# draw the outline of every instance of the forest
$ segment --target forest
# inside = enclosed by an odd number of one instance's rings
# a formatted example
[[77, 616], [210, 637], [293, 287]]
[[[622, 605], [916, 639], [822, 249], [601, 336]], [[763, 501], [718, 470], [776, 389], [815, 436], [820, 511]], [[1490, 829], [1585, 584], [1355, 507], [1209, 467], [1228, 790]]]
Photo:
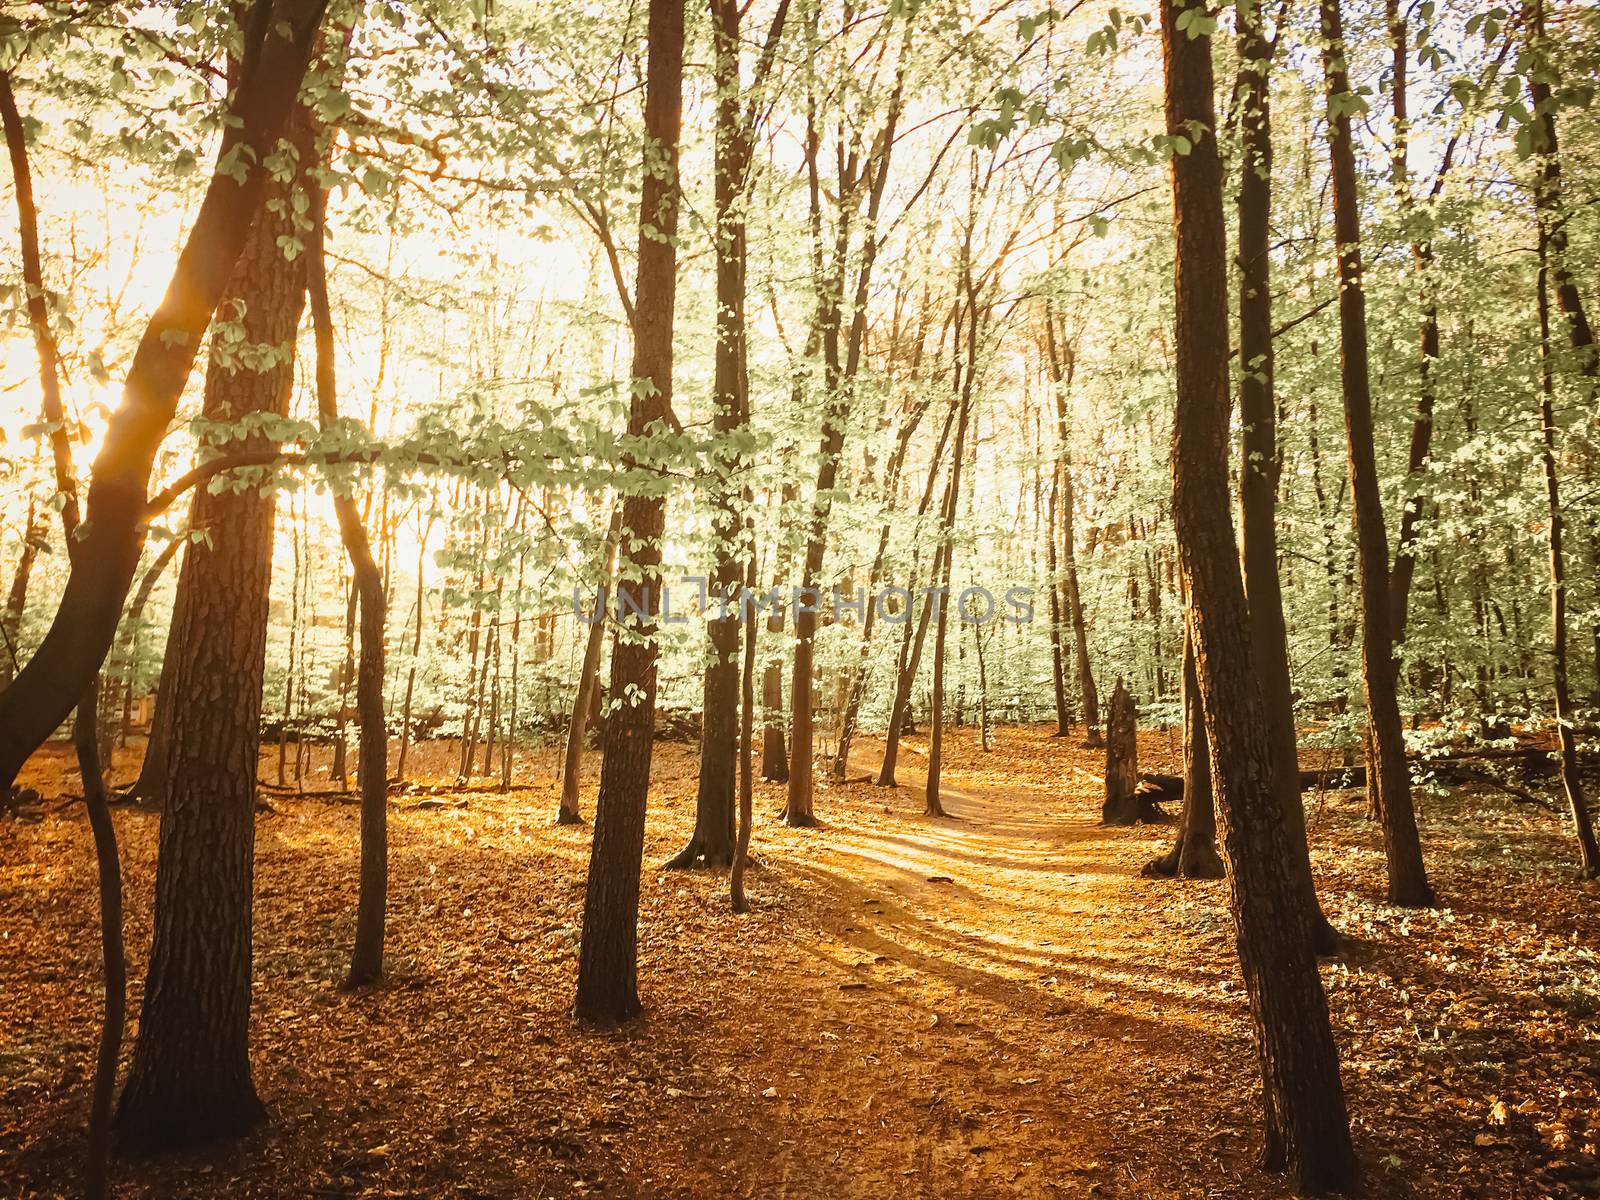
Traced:
[[9, 1197], [1269, 1197], [1334, 1194], [1421, 1200], [1600, 1197], [1600, 346], [1600, 7], [1575, 0], [289, 0], [0, 0], [0, 593], [0, 1196]]

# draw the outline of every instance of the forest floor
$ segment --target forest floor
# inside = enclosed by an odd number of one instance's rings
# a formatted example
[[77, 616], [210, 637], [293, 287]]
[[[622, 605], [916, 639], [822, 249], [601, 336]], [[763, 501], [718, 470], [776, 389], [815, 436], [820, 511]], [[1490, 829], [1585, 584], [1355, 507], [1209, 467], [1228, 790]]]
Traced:
[[[1001, 729], [989, 754], [963, 729], [948, 737], [944, 821], [921, 817], [924, 740], [909, 739], [897, 791], [818, 782], [816, 831], [778, 826], [781, 786], [759, 788], [751, 914], [730, 914], [725, 874], [658, 871], [692, 826], [694, 748], [657, 746], [640, 919], [644, 1020], [622, 1031], [581, 1028], [570, 1019], [589, 827], [553, 827], [555, 750], [526, 755], [512, 792], [397, 792], [391, 811], [390, 979], [358, 995], [338, 990], [354, 918], [357, 808], [338, 799], [274, 797], [258, 819], [253, 1060], [272, 1122], [238, 1144], [113, 1168], [119, 1195], [146, 1197], [989, 1197], [1287, 1196], [1287, 1185], [1254, 1170], [1260, 1092], [1222, 885], [1141, 879], [1138, 868], [1167, 845], [1170, 827], [1098, 827], [1101, 755], [1039, 729]], [[1352, 944], [1324, 970], [1370, 1197], [1600, 1196], [1600, 895], [1576, 881], [1562, 818], [1496, 794], [1419, 795], [1429, 868], [1447, 907], [1419, 913], [1384, 905], [1382, 850], [1358, 792], [1306, 797], [1324, 906]], [[90, 845], [64, 753], [52, 747], [23, 779], [47, 797], [41, 820], [0, 820], [0, 1197], [69, 1195], [75, 1187], [100, 997]], [[148, 950], [158, 817], [126, 807], [116, 815], [125, 857], [133, 1015]], [[1172, 769], [1176, 736], [1142, 734], [1143, 766]], [[862, 741], [857, 775], [877, 764], [879, 744]], [[440, 744], [421, 757], [442, 772], [454, 751]]]

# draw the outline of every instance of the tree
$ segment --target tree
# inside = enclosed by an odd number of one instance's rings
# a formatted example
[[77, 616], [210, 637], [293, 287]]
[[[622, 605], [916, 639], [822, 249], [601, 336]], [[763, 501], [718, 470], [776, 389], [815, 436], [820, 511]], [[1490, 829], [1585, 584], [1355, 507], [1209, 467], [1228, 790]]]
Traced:
[[738, 546], [741, 530], [738, 475], [744, 459], [738, 443], [749, 432], [749, 389], [745, 319], [747, 247], [744, 210], [759, 96], [774, 60], [788, 9], [788, 0], [779, 0], [757, 67], [746, 112], [740, 79], [740, 8], [736, 0], [711, 0], [714, 75], [717, 88], [715, 165], [716, 320], [713, 473], [715, 493], [712, 535], [716, 562], [711, 581], [718, 612], [708, 623], [708, 661], [704, 674], [702, 739], [695, 826], [688, 845], [667, 863], [667, 867], [730, 866], [734, 855], [734, 798], [739, 709], [740, 590], [745, 575]]
[[[384, 708], [386, 597], [383, 575], [373, 555], [365, 524], [353, 496], [335, 491], [333, 501], [341, 538], [351, 566], [360, 612], [356, 703], [360, 735], [361, 843], [358, 905], [355, 936], [346, 988], [372, 983], [382, 976], [388, 872], [387, 850], [388, 738]], [[328, 295], [325, 242], [327, 191], [319, 184], [314, 184], [307, 249], [307, 289], [314, 333], [318, 420], [324, 433], [334, 430], [339, 422], [333, 327]]]
[[[626, 1020], [642, 1013], [637, 984], [637, 919], [645, 817], [655, 717], [657, 647], [654, 638], [661, 593], [660, 562], [666, 502], [660, 494], [643, 493], [636, 485], [622, 502], [621, 559], [617, 589], [621, 620], [613, 654], [610, 693], [614, 707], [605, 724], [601, 776], [585, 899], [576, 1002], [578, 1018]], [[635, 340], [628, 436], [635, 447], [666, 422], [671, 411], [677, 227], [679, 202], [678, 151], [681, 120], [684, 37], [683, 0], [649, 0], [645, 117], [646, 129], [637, 274]], [[640, 464], [632, 450], [623, 461], [638, 477]]]
[[167, 432], [205, 330], [220, 300], [245, 242], [265, 187], [267, 173], [261, 166], [289, 112], [303, 77], [327, 0], [256, 0], [245, 13], [242, 65], [229, 102], [227, 132], [219, 148], [218, 163], [162, 301], [145, 330], [125, 380], [123, 397], [96, 458], [86, 499], [84, 550], [71, 571], [53, 623], [35, 654], [0, 698], [0, 792], [9, 791], [22, 764], [76, 705], [110, 647], [143, 545], [146, 494], [154, 457]]
[[1335, 239], [1338, 258], [1341, 380], [1348, 448], [1350, 485], [1361, 589], [1363, 679], [1368, 711], [1368, 787], [1383, 829], [1390, 903], [1429, 907], [1436, 902], [1424, 865], [1410, 791], [1410, 780], [1397, 693], [1398, 675], [1391, 621], [1388, 542], [1375, 451], [1356, 169], [1350, 115], [1361, 105], [1348, 84], [1340, 0], [1319, 0], [1327, 104]]
[[[85, 807], [96, 853], [105, 1000], [89, 1115], [85, 1194], [92, 1200], [107, 1196], [111, 1109], [126, 1015], [126, 961], [123, 937], [122, 875], [115, 828], [111, 817], [98, 746], [99, 676], [92, 676], [76, 708], [73, 735]], [[71, 454], [71, 443], [60, 383], [59, 351], [49, 317], [38, 235], [38, 220], [25, 132], [8, 71], [0, 71], [0, 114], [13, 176], [28, 319], [38, 356], [43, 418], [49, 432], [64, 542], [71, 562], [81, 557], [79, 489]], [[8, 614], [7, 642], [10, 647], [26, 590], [27, 570], [36, 551], [31, 500], [22, 561]]]
[[1357, 1170], [1327, 1006], [1311, 947], [1311, 916], [1299, 898], [1289, 865], [1294, 852], [1274, 789], [1271, 739], [1255, 670], [1242, 575], [1235, 549], [1226, 462], [1229, 416], [1227, 307], [1215, 282], [1226, 275], [1221, 163], [1217, 143], [1209, 27], [1206, 10], [1162, 0], [1161, 17], [1167, 137], [1184, 139], [1189, 152], [1172, 154], [1171, 169], [1174, 214], [1177, 396], [1171, 454], [1174, 516], [1180, 568], [1191, 600], [1187, 611], [1228, 873], [1230, 903], [1256, 1038], [1266, 1119], [1265, 1167], [1287, 1168], [1302, 1191], [1338, 1190], [1354, 1186]]
[[[121, 1143], [134, 1152], [152, 1152], [241, 1134], [266, 1116], [252, 1079], [248, 1049], [251, 985], [254, 824], [276, 495], [246, 480], [235, 486], [196, 489], [188, 526], [202, 536], [190, 543], [183, 557], [161, 693], [167, 727], [160, 769], [165, 773], [153, 936], [137, 1041], [116, 1119]], [[301, 227], [316, 158], [312, 113], [301, 104], [286, 129], [283, 173], [275, 174], [231, 279], [225, 309], [239, 318], [214, 329], [202, 411], [229, 434], [211, 453], [275, 453], [278, 447], [254, 417], [286, 417], [294, 378], [294, 347], [306, 296], [308, 256]], [[248, 84], [247, 58], [235, 67], [240, 91]]]
[[1252, 641], [1272, 743], [1274, 790], [1282, 806], [1290, 840], [1295, 877], [1311, 915], [1316, 950], [1329, 954], [1337, 950], [1338, 936], [1321, 912], [1312, 875], [1299, 782], [1298, 741], [1278, 559], [1277, 518], [1280, 460], [1276, 431], [1270, 240], [1272, 151], [1269, 91], [1276, 37], [1269, 41], [1263, 25], [1260, 0], [1243, 0], [1238, 7], [1239, 91], [1243, 148], [1237, 205], [1239, 280], [1239, 359], [1241, 553]]

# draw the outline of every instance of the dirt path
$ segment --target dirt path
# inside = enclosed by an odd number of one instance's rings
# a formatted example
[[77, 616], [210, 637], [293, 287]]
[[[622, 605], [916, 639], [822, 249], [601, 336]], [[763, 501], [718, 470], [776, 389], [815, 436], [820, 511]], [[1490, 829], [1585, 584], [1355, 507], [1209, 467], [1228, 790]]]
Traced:
[[[234, 1145], [118, 1168], [119, 1195], [144, 1198], [437, 1197], [512, 1200], [543, 1196], [670, 1197], [1284, 1197], [1288, 1189], [1252, 1169], [1258, 1122], [1254, 1062], [1221, 885], [1142, 880], [1137, 868], [1166, 845], [1169, 828], [1099, 828], [1098, 755], [1038, 730], [1002, 729], [994, 752], [979, 753], [968, 730], [949, 735], [943, 821], [922, 817], [922, 740], [905, 745], [898, 789], [818, 783], [819, 830], [790, 830], [775, 823], [783, 787], [760, 788], [750, 915], [732, 916], [721, 874], [658, 871], [692, 826], [695, 760], [692, 747], [657, 747], [640, 914], [640, 974], [647, 1019], [621, 1031], [579, 1027], [569, 1017], [590, 830], [553, 827], [555, 752], [528, 755], [526, 784], [505, 795], [473, 792], [464, 807], [420, 808], [414, 793], [392, 802], [389, 982], [372, 993], [338, 992], [354, 911], [356, 807], [320, 799], [278, 799], [258, 821], [253, 1066], [272, 1124]], [[1356, 944], [1325, 972], [1369, 1197], [1510, 1198], [1600, 1194], [1592, 1114], [1600, 1104], [1600, 923], [1589, 892], [1572, 881], [1562, 822], [1498, 800], [1429, 798], [1422, 811], [1431, 871], [1453, 909], [1411, 914], [1381, 904], [1382, 868], [1375, 832], [1353, 797], [1312, 812], [1314, 856], [1325, 905]], [[74, 1192], [98, 998], [90, 846], [79, 812], [69, 805], [0, 831], [0, 1196], [59, 1196]], [[134, 1013], [146, 960], [158, 822], [150, 813], [117, 813], [126, 859]], [[47, 798], [73, 790], [61, 758], [32, 768]], [[1147, 733], [1140, 754], [1149, 767], [1171, 766], [1174, 739]], [[861, 744], [859, 774], [877, 766], [879, 746]]]

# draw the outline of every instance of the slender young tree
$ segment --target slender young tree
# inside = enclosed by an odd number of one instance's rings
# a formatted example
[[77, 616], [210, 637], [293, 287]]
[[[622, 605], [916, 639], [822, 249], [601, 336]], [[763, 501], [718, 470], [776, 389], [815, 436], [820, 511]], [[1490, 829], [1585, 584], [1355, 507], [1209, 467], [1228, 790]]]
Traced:
[[[92, 676], [76, 710], [73, 735], [86, 811], [95, 847], [101, 924], [102, 968], [105, 992], [101, 1031], [90, 1104], [84, 1191], [89, 1200], [98, 1200], [108, 1194], [111, 1111], [126, 1014], [126, 960], [124, 952], [122, 882], [118, 847], [104, 780], [98, 733], [100, 689], [99, 675]], [[0, 71], [0, 114], [13, 176], [28, 320], [38, 358], [43, 420], [49, 431], [64, 543], [71, 563], [81, 557], [79, 487], [72, 459], [71, 438], [60, 385], [60, 353], [49, 315], [26, 135], [8, 72]], [[30, 502], [24, 561], [32, 561], [33, 510]], [[20, 617], [20, 597], [15, 608]]]
[[1431, 906], [1436, 900], [1426, 874], [1414, 812], [1397, 689], [1398, 672], [1392, 631], [1388, 541], [1375, 451], [1356, 167], [1350, 119], [1361, 103], [1348, 84], [1340, 0], [1320, 0], [1335, 238], [1338, 259], [1341, 377], [1348, 447], [1350, 486], [1361, 590], [1363, 676], [1368, 712], [1368, 785], [1384, 834], [1390, 903], [1409, 906]]
[[596, 590], [595, 607], [589, 622], [579, 679], [568, 724], [563, 761], [561, 791], [555, 823], [563, 825], [582, 824], [579, 799], [582, 759], [591, 708], [594, 703], [607, 620], [608, 607], [623, 512], [620, 507], [614, 510], [600, 556], [601, 575]]
[[[618, 581], [619, 611], [633, 614], [620, 623], [613, 653], [610, 694], [616, 707], [606, 720], [601, 775], [585, 900], [575, 1013], [580, 1019], [627, 1020], [642, 1013], [637, 981], [637, 922], [645, 817], [655, 717], [657, 647], [654, 636], [661, 594], [661, 542], [665, 521], [665, 498], [634, 489], [622, 500], [622, 561]], [[643, 439], [667, 424], [671, 410], [677, 233], [679, 200], [678, 151], [681, 121], [684, 32], [684, 0], [649, 0], [645, 144], [638, 257], [633, 382], [628, 429], [629, 439]], [[638, 470], [630, 452], [624, 467]]]
[[[353, 496], [335, 491], [333, 503], [342, 542], [351, 565], [359, 608], [359, 663], [357, 668], [356, 701], [360, 741], [359, 766], [361, 796], [359, 893], [355, 935], [346, 987], [355, 989], [382, 977], [388, 876], [387, 825], [388, 736], [384, 708], [386, 597], [382, 573], [373, 555], [365, 522]], [[333, 326], [328, 294], [325, 243], [327, 192], [314, 182], [307, 251], [307, 290], [315, 343], [315, 379], [319, 424], [325, 433], [337, 428], [339, 421]]]
[[1177, 394], [1172, 447], [1173, 510], [1180, 566], [1190, 601], [1187, 612], [1228, 873], [1231, 908], [1256, 1038], [1263, 1087], [1266, 1133], [1263, 1164], [1270, 1169], [1286, 1168], [1303, 1191], [1341, 1190], [1353, 1186], [1358, 1174], [1327, 1006], [1311, 945], [1311, 916], [1300, 900], [1289, 865], [1294, 852], [1273, 786], [1271, 736], [1264, 712], [1231, 518], [1227, 458], [1229, 413], [1227, 305], [1216, 282], [1227, 277], [1222, 172], [1217, 143], [1209, 18], [1204, 8], [1163, 0], [1161, 14], [1167, 136], [1186, 140], [1189, 152], [1172, 154], [1171, 173], [1174, 206]]

